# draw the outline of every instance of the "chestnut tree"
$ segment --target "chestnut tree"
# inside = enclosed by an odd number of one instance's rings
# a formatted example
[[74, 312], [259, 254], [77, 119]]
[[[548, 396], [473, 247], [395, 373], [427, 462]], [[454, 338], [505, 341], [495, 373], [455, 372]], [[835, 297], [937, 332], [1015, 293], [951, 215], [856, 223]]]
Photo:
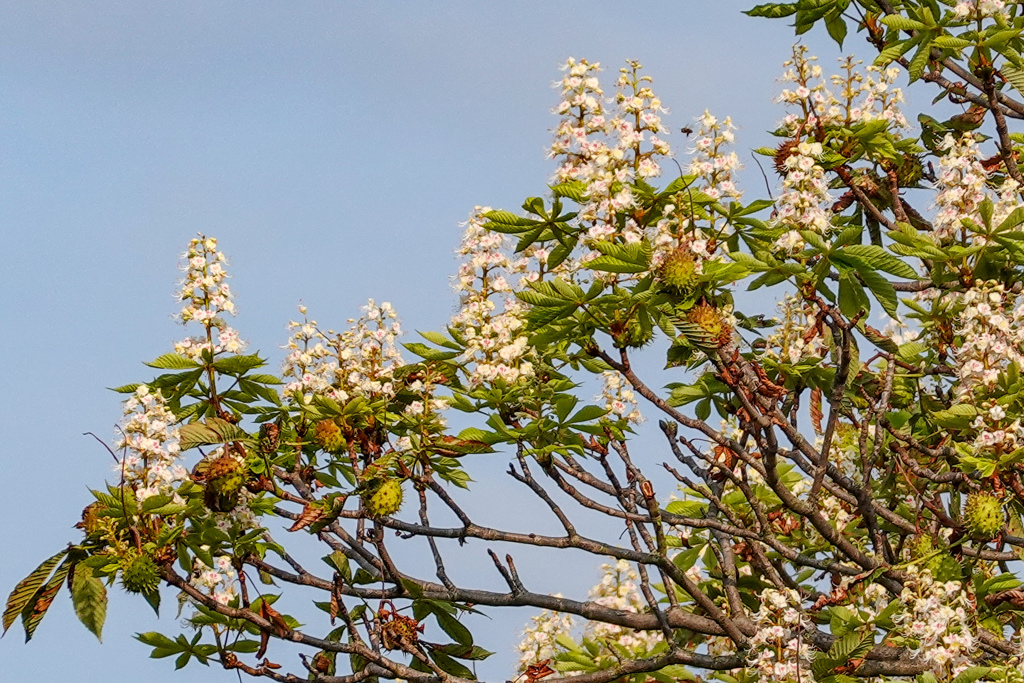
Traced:
[[[527, 606], [539, 610], [520, 645], [519, 681], [561, 677], [580, 683], [704, 680], [842, 683], [856, 678], [940, 682], [1022, 681], [1024, 510], [1024, 180], [1015, 121], [1024, 118], [1024, 13], [1018, 3], [1001, 0], [802, 0], [757, 6], [747, 14], [793, 20], [798, 35], [820, 25], [841, 45], [855, 32], [867, 39], [868, 65], [851, 56], [829, 69], [798, 44], [784, 68], [777, 146], [756, 150], [774, 180], [767, 198], [746, 199], [736, 181], [739, 159], [732, 121], [706, 113], [685, 131], [686, 160], [675, 160], [661, 117], [663, 106], [637, 62], [628, 62], [608, 84], [596, 63], [571, 58], [564, 64], [551, 155], [557, 165], [546, 189], [514, 211], [477, 206], [466, 224], [455, 283], [460, 309], [446, 325], [404, 344], [395, 309], [372, 301], [339, 333], [304, 316], [292, 324], [283, 368], [274, 375], [226, 320], [235, 310], [223, 252], [210, 236], [193, 238], [184, 257], [180, 320], [194, 333], [148, 365], [158, 371], [143, 383], [124, 386], [124, 416], [111, 450], [119, 472], [82, 513], [80, 538], [48, 559], [13, 589], [3, 616], [4, 631], [20, 618], [29, 638], [64, 585], [84, 626], [100, 635], [109, 588], [118, 587], [156, 607], [173, 589], [186, 620], [183, 633], [140, 633], [154, 656], [221, 666], [274, 681], [460, 683], [476, 679], [474, 663], [491, 655], [466, 624], [466, 614]], [[518, 504], [546, 509], [561, 530], [553, 534], [469, 513], [459, 501], [486, 495], [470, 478], [475, 468], [504, 467], [523, 492]], [[556, 566], [565, 552], [582, 551], [605, 565], [605, 577], [587, 598], [553, 596], [524, 582], [515, 565], [520, 550]], [[502, 588], [451, 579], [452, 553], [488, 553]], [[933, 109], [908, 119], [898, 81], [905, 76], [921, 96], [961, 106], [948, 118]], [[661, 452], [636, 457], [636, 432], [661, 429]], [[318, 617], [302, 626], [290, 613], [312, 593]], [[300, 560], [313, 544], [324, 562]], [[565, 577], [565, 593], [578, 593], [578, 581]]]

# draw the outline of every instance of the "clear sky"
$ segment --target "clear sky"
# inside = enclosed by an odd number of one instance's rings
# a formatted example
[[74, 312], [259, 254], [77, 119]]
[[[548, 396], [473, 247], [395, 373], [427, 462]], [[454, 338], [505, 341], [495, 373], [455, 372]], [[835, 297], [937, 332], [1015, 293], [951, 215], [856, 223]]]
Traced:
[[[544, 157], [557, 96], [550, 86], [568, 55], [606, 64], [608, 92], [624, 59], [640, 59], [670, 113], [673, 146], [686, 149], [678, 129], [705, 110], [734, 119], [749, 197], [763, 196], [765, 186], [747, 150], [767, 144], [782, 110], [771, 103], [793, 36], [784, 23], [746, 18], [747, 2], [690, 0], [634, 2], [578, 2], [0, 2], [0, 357], [3, 362], [0, 398], [0, 591], [4, 595], [42, 560], [79, 536], [72, 527], [94, 488], [111, 476], [109, 455], [83, 431], [111, 440], [120, 397], [104, 388], [147, 379], [154, 373], [140, 364], [166, 351], [184, 332], [172, 319], [178, 255], [198, 230], [217, 237], [230, 258], [240, 315], [232, 324], [277, 367], [288, 321], [301, 300], [320, 323], [338, 328], [370, 297], [393, 302], [408, 330], [442, 328], [456, 305], [449, 284], [462, 222], [475, 204], [516, 209], [526, 196], [542, 194], [554, 166]], [[144, 681], [234, 681], [231, 673], [194, 666], [176, 675], [171, 660], [152, 660], [130, 634], [155, 629], [175, 633], [173, 594], [166, 592], [164, 618], [158, 623], [141, 600], [112, 589], [103, 646], [76, 622], [66, 594], [60, 596], [30, 645], [23, 644], [19, 624], [0, 643], [0, 677], [5, 680]], [[509, 678], [516, 635], [530, 614], [520, 611], [480, 624], [479, 644], [499, 653], [479, 671], [491, 681]], [[596, 562], [589, 558], [576, 578], [551, 583], [551, 590], [585, 589], [600, 577]], [[498, 480], [506, 462], [491, 458], [473, 472], [483, 490]], [[829, 66], [836, 50], [819, 34], [806, 39]], [[478, 544], [463, 571], [488, 571], [484, 547]], [[537, 580], [562, 578], [558, 567], [536, 572]], [[846, 47], [864, 52], [856, 35]]]

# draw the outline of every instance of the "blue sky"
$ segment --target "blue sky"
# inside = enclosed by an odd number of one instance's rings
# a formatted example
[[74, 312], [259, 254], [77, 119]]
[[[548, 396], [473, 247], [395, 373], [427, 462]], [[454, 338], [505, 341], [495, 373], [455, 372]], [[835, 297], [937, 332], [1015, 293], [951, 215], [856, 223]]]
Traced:
[[[142, 362], [165, 352], [184, 332], [172, 319], [178, 255], [197, 231], [218, 237], [229, 257], [240, 314], [232, 324], [276, 366], [299, 302], [326, 326], [341, 327], [369, 297], [393, 302], [408, 329], [440, 329], [456, 306], [449, 284], [462, 221], [477, 203], [515, 209], [526, 196], [542, 194], [553, 167], [545, 155], [559, 65], [570, 55], [605, 64], [608, 90], [623, 59], [639, 59], [671, 113], [665, 118], [676, 131], [706, 109], [734, 119], [748, 197], [763, 195], [763, 182], [747, 150], [765, 145], [782, 110], [771, 102], [793, 36], [784, 23], [745, 18], [743, 1], [591, 2], [301, 3], [94, 2], [0, 3], [0, 311], [4, 390], [0, 396], [0, 466], [6, 481], [0, 501], [0, 589], [4, 595], [42, 560], [78, 536], [71, 527], [94, 488], [110, 476], [110, 456], [83, 431], [109, 439], [120, 415], [119, 396], [103, 388], [150, 378]], [[32, 642], [25, 646], [17, 625], [0, 643], [0, 668], [8, 681], [73, 678], [79, 683], [143, 678], [151, 682], [231, 680], [234, 674], [198, 666], [176, 675], [170, 660], [156, 661], [130, 634], [155, 629], [175, 633], [172, 593], [165, 594], [165, 617], [157, 623], [144, 604], [114, 589], [102, 646], [76, 622], [66, 596], [60, 596]], [[480, 644], [499, 653], [480, 670], [490, 681], [509, 678], [516, 635], [530, 614], [521, 610], [480, 624]], [[576, 577], [541, 567], [529, 571], [553, 590], [584, 590], [600, 576], [595, 561], [575, 558]], [[491, 460], [474, 473], [485, 496], [498, 484], [505, 462]], [[476, 546], [464, 566], [467, 581], [488, 570], [484, 546]], [[828, 68], [836, 50], [819, 34], [806, 38]], [[669, 140], [680, 150], [686, 141], [677, 131]], [[846, 47], [864, 52], [854, 35]]]

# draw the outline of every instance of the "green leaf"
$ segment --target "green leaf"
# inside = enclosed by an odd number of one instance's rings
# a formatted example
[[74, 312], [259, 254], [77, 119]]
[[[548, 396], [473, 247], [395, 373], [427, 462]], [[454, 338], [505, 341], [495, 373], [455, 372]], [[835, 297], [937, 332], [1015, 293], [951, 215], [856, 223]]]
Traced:
[[608, 413], [607, 409], [594, 405], [590, 405], [582, 408], [566, 421], [570, 424], [586, 422], [602, 417]]
[[896, 59], [900, 57], [914, 46], [915, 41], [911, 40], [906, 40], [891, 45], [880, 51], [878, 55], [873, 62], [874, 66], [884, 67]]
[[185, 425], [180, 428], [180, 448], [184, 451], [202, 445], [218, 444], [245, 440], [249, 438], [247, 433], [236, 425], [219, 418], [211, 417], [204, 423], [196, 422]]
[[230, 356], [216, 360], [213, 364], [214, 369], [222, 373], [234, 375], [238, 375], [255, 368], [264, 366], [267, 362], [255, 354], [249, 355]]
[[962, 672], [954, 678], [952, 683], [974, 683], [989, 673], [992, 669], [991, 667], [979, 666], [972, 666]]
[[245, 377], [249, 381], [267, 385], [279, 385], [284, 383], [282, 380], [274, 375], [258, 373], [256, 374], [250, 374]]
[[912, 58], [908, 67], [908, 74], [911, 83], [919, 79], [923, 74], [931, 52], [931, 47], [929, 42], [922, 40], [920, 45]]
[[460, 351], [442, 351], [417, 342], [411, 342], [409, 343], [403, 343], [403, 346], [412, 353], [426, 360], [449, 360], [458, 356]]
[[107, 602], [107, 591], [102, 581], [94, 576], [90, 568], [79, 563], [75, 568], [71, 588], [71, 595], [75, 612], [82, 624], [102, 642], [101, 632], [105, 621]]
[[758, 5], [751, 9], [743, 13], [753, 17], [780, 18], [792, 15], [798, 10], [798, 3], [767, 3]]
[[568, 181], [550, 186], [555, 197], [566, 197], [580, 204], [584, 203], [587, 198], [587, 187], [585, 183], [578, 181]]
[[461, 350], [461, 347], [457, 344], [453, 342], [443, 334], [434, 331], [418, 332], [422, 337], [435, 344], [454, 350]]
[[439, 649], [434, 649], [431, 653], [432, 658], [439, 668], [448, 673], [458, 677], [470, 680], [476, 680], [476, 677], [471, 670], [448, 655]]
[[601, 256], [585, 263], [586, 267], [593, 270], [605, 272], [622, 273], [632, 274], [646, 272], [649, 268], [646, 266], [632, 263], [610, 256]]
[[955, 428], [966, 428], [977, 415], [977, 408], [971, 404], [961, 403], [952, 406], [948, 409], [932, 413], [930, 416], [931, 421], [940, 427]]
[[895, 14], [888, 15], [880, 19], [880, 22], [893, 29], [910, 31], [928, 29], [927, 25], [919, 21], [914, 20], [904, 16]]
[[[960, 50], [970, 46], [974, 43], [965, 39], [953, 36], [943, 35], [944, 36], [939, 36], [931, 42], [934, 46], [943, 49], [947, 49]], [[942, 93], [944, 98], [946, 93]]]
[[467, 646], [455, 643], [451, 644], [440, 645], [434, 648], [434, 652], [439, 651], [451, 656], [461, 659], [479, 661], [484, 660], [495, 654], [478, 646]]
[[146, 633], [135, 634], [135, 638], [141, 642], [154, 648], [150, 656], [152, 658], [161, 658], [173, 655], [184, 651], [186, 647], [162, 634], [155, 632], [148, 632]]
[[1003, 64], [1000, 71], [1018, 92], [1024, 94], [1024, 69], [1020, 69], [1009, 64]]
[[506, 440], [501, 435], [474, 427], [470, 427], [463, 430], [457, 435], [457, 439], [465, 441], [477, 441], [492, 445]]
[[191, 369], [201, 367], [201, 365], [187, 357], [179, 354], [169, 353], [160, 356], [153, 361], [146, 364], [147, 366], [160, 369], [174, 369], [178, 370]]
[[861, 260], [872, 267], [905, 279], [915, 279], [918, 275], [913, 267], [876, 245], [846, 245], [834, 255], [841, 259], [845, 257], [852, 257]]
[[42, 563], [24, 579], [18, 583], [9, 596], [3, 616], [4, 634], [17, 617], [36, 595], [54, 568], [67, 553], [67, 549], [64, 549]]
[[460, 622], [442, 609], [434, 608], [433, 611], [439, 625], [444, 631], [458, 643], [465, 646], [471, 646], [473, 643], [473, 637], [470, 631]]
[[838, 300], [840, 308], [844, 315], [851, 317], [859, 315], [861, 310], [865, 310], [869, 309], [870, 305], [862, 285], [853, 277], [851, 273], [840, 273], [839, 284]]
[[868, 269], [863, 269], [858, 271], [868, 288], [874, 295], [888, 315], [893, 318], [898, 318], [898, 301], [895, 290], [892, 284], [876, 271]]
[[841, 15], [837, 15], [830, 18], [825, 21], [826, 30], [841, 49], [847, 33], [847, 27], [845, 19]]
[[709, 506], [706, 502], [696, 501], [677, 501], [669, 502], [664, 509], [671, 514], [694, 518], [703, 518]]

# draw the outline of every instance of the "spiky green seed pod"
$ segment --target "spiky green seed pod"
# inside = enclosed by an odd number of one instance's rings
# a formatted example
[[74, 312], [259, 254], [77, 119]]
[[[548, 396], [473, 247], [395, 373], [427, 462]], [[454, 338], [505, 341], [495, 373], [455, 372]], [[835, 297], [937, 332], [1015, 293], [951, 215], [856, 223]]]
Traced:
[[718, 345], [726, 344], [731, 340], [732, 331], [722, 315], [714, 306], [703, 303], [690, 309], [686, 316], [687, 321], [698, 326]]
[[316, 423], [314, 434], [314, 441], [319, 445], [327, 452], [336, 452], [341, 450], [345, 447], [345, 442], [340, 428], [332, 419], [325, 419]]
[[121, 583], [126, 591], [134, 593], [148, 594], [158, 589], [160, 582], [160, 571], [157, 565], [149, 555], [141, 554], [136, 554], [123, 560], [121, 564]]
[[246, 481], [246, 473], [244, 468], [234, 457], [224, 454], [208, 462], [205, 469], [204, 502], [209, 509], [218, 512], [228, 512], [237, 506], [240, 492]]
[[968, 495], [963, 512], [963, 520], [966, 530], [974, 539], [986, 541], [992, 539], [1002, 530], [1005, 519], [1002, 504], [996, 496], [986, 492], [973, 492]]
[[911, 561], [922, 560], [935, 552], [936, 548], [932, 538], [926, 534], [916, 534], [907, 546]]
[[365, 507], [370, 514], [375, 517], [387, 517], [395, 514], [400, 510], [403, 499], [403, 492], [400, 480], [388, 479], [379, 485], [365, 492], [362, 498]]
[[681, 296], [687, 296], [693, 293], [699, 283], [700, 277], [697, 263], [692, 252], [684, 247], [679, 247], [667, 255], [657, 272], [657, 281], [666, 289]]

